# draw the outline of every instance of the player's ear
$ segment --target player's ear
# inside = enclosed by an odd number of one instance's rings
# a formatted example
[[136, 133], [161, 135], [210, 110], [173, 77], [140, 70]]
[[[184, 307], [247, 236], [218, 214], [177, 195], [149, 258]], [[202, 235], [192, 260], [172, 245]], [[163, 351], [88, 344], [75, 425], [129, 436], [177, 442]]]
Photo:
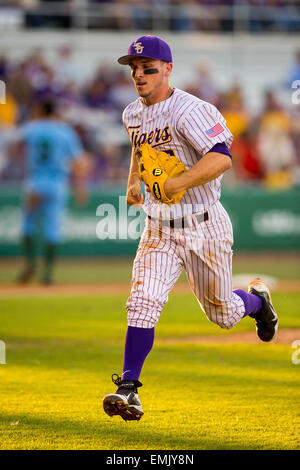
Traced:
[[173, 64], [171, 63], [165, 63], [165, 75], [168, 76], [170, 75], [173, 67]]

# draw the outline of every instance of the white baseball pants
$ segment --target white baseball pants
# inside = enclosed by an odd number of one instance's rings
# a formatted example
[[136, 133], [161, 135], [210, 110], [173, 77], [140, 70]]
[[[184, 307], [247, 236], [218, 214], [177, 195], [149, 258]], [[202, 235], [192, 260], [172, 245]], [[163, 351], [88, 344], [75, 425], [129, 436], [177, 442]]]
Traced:
[[227, 213], [219, 201], [208, 209], [208, 220], [199, 223], [195, 214], [186, 217], [190, 227], [184, 229], [163, 227], [157, 221], [153, 222], [147, 218], [145, 228], [140, 241], [133, 266], [133, 270], [131, 292], [126, 304], [128, 322], [129, 326], [145, 328], [151, 328], [155, 326], [171, 291], [179, 277], [183, 268], [185, 268], [190, 286], [208, 319], [223, 328], [229, 329], [239, 322], [245, 313], [245, 308], [242, 299], [232, 291], [232, 250], [233, 236], [231, 222]]

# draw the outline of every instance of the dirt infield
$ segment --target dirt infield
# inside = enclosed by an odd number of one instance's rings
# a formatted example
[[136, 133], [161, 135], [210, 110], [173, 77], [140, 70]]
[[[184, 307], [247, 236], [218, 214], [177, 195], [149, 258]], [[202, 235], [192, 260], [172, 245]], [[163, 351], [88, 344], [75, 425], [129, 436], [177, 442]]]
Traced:
[[[48, 286], [43, 286], [35, 284], [20, 286], [14, 284], [0, 285], [0, 296], [43, 296], [71, 296], [94, 295], [98, 296], [105, 295], [129, 295], [130, 289], [130, 283], [123, 282], [121, 283], [77, 284], [59, 284]], [[275, 287], [274, 291], [281, 292], [300, 292], [300, 280], [281, 280]], [[188, 283], [184, 282], [178, 282], [175, 286], [172, 292], [185, 294], [192, 293]]]

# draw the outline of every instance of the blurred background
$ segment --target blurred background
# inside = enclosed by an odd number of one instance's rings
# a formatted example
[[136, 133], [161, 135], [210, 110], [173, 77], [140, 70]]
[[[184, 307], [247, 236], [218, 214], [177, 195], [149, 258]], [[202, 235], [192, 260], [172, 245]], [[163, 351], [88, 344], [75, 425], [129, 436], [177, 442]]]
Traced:
[[33, 106], [45, 97], [52, 96], [58, 105], [61, 116], [74, 127], [92, 161], [92, 170], [88, 178], [89, 200], [85, 207], [76, 207], [71, 196], [68, 213], [64, 223], [64, 241], [60, 250], [61, 257], [123, 255], [134, 256], [138, 241], [130, 239], [100, 240], [96, 235], [96, 226], [100, 219], [96, 212], [99, 204], [110, 203], [119, 211], [119, 196], [125, 194], [130, 158], [130, 145], [121, 120], [123, 108], [137, 97], [128, 68], [120, 66], [116, 61], [134, 39], [144, 34], [157, 34], [169, 43], [173, 53], [174, 65], [171, 84], [216, 105], [224, 115], [235, 139], [231, 149], [234, 168], [224, 176], [222, 202], [231, 216], [234, 228], [236, 252], [300, 252], [300, 103], [300, 8], [300, 2], [289, 0], [165, 0], [130, 1], [74, 0], [63, 1], [23, 0], [0, 1], [0, 80], [5, 83], [6, 101], [0, 105], [0, 255], [3, 262], [8, 257], [20, 256], [21, 185], [27, 172], [22, 149], [12, 156], [8, 144], [15, 128], [30, 119]]

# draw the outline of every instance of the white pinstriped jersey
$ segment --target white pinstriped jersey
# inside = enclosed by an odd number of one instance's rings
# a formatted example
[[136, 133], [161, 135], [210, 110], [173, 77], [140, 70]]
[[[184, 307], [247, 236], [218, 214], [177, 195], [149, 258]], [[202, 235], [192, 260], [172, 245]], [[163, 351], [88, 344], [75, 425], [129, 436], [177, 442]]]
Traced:
[[[227, 127], [225, 119], [215, 106], [179, 89], [175, 88], [171, 96], [164, 101], [148, 106], [144, 104], [140, 98], [127, 106], [123, 113], [123, 123], [129, 135], [133, 147], [147, 143], [158, 150], [171, 152], [184, 163], [187, 169], [193, 167], [203, 155], [207, 153], [215, 144], [225, 142], [229, 149], [234, 137]], [[214, 204], [220, 197], [222, 175], [214, 180], [194, 188], [189, 189], [178, 204], [170, 206], [166, 204], [159, 203], [151, 194], [147, 192], [143, 208], [147, 214], [154, 216], [160, 212], [165, 217], [179, 217], [192, 213], [200, 212]]]

